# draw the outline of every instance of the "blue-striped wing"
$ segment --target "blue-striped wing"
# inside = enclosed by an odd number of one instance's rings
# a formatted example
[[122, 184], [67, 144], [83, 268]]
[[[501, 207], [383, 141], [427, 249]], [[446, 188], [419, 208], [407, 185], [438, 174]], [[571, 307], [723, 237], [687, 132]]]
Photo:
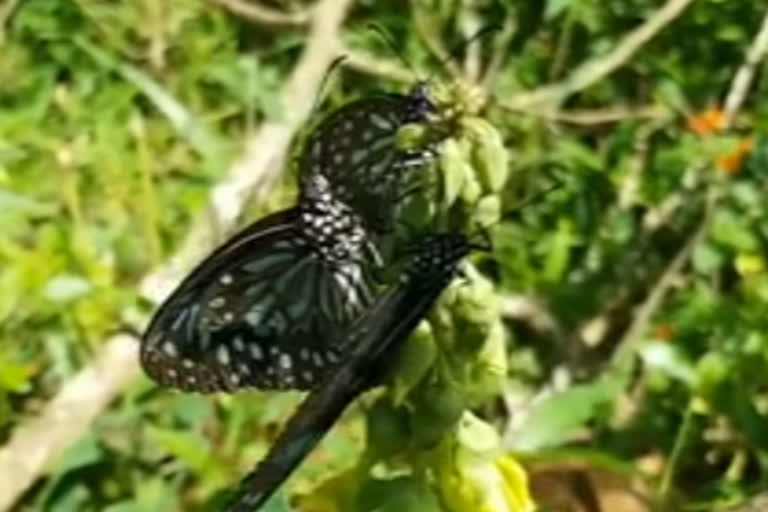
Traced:
[[345, 337], [345, 344], [349, 349], [345, 354], [344, 362], [334, 369], [302, 403], [286, 425], [267, 455], [252, 472], [242, 480], [238, 494], [226, 512], [249, 512], [255, 510], [265, 502], [326, 433], [350, 402], [360, 393], [376, 383], [396, 351], [426, 314], [453, 277], [459, 262], [473, 247], [464, 236], [455, 234], [431, 235], [420, 244], [401, 282], [382, 294], [366, 312], [350, 328]]
[[[162, 385], [189, 391], [231, 391], [246, 387], [269, 389], [310, 389], [339, 358], [338, 336], [370, 303], [370, 293], [359, 260], [340, 258], [332, 260], [328, 255], [334, 251], [323, 225], [323, 219], [296, 208], [273, 214], [249, 226], [220, 247], [194, 270], [158, 309], [141, 341], [140, 360], [147, 374]], [[322, 233], [322, 246], [317, 236], [307, 234]]]
[[425, 137], [424, 143], [414, 148], [400, 148], [397, 139], [398, 130], [408, 123], [428, 123], [437, 115], [437, 106], [428, 98], [424, 84], [417, 84], [408, 95], [394, 94], [373, 96], [354, 101], [338, 109], [316, 126], [306, 139], [299, 161], [300, 189], [302, 200], [314, 200], [318, 193], [316, 185], [320, 177], [330, 183], [331, 193], [358, 213], [374, 231], [388, 231], [392, 226], [396, 207], [410, 169], [424, 166], [435, 157], [434, 140]]

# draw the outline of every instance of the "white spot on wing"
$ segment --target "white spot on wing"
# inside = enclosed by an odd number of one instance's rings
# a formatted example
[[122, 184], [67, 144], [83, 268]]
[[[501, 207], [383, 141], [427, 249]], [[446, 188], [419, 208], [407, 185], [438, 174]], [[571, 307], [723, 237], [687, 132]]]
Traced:
[[226, 299], [225, 298], [221, 296], [217, 296], [209, 301], [209, 305], [210, 307], [215, 309], [223, 307], [226, 303]]
[[225, 345], [220, 345], [217, 351], [217, 358], [220, 364], [224, 365], [228, 365], [230, 360], [229, 352]]
[[264, 356], [263, 352], [259, 344], [258, 344], [254, 342], [249, 345], [249, 350], [252, 358], [256, 360], [262, 360]]
[[370, 121], [379, 128], [383, 130], [391, 130], [392, 126], [389, 120], [377, 113], [372, 113], [369, 117]]
[[169, 341], [166, 341], [163, 345], [163, 350], [165, 354], [172, 358], [176, 358], [178, 355], [178, 351], [176, 346], [173, 342]]
[[262, 305], [256, 305], [247, 312], [244, 317], [247, 323], [252, 326], [255, 327], [259, 325], [264, 317], [265, 309]]
[[178, 330], [181, 325], [185, 320], [187, 316], [189, 313], [188, 309], [184, 308], [178, 315], [174, 320], [171, 326], [171, 330], [174, 331]]

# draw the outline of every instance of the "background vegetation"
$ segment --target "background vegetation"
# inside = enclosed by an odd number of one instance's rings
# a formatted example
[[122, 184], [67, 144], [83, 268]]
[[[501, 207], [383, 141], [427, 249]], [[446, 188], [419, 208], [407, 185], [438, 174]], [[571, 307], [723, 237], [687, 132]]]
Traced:
[[[536, 500], [543, 509], [564, 511], [757, 510], [768, 478], [768, 300], [766, 189], [768, 109], [764, 58], [768, 44], [767, 1], [678, 0], [415, 1], [401, 2], [322, 0], [313, 6], [299, 1], [257, 4], [243, 0], [3, 0], [0, 9], [0, 434], [0, 510], [108, 511], [208, 510], [264, 452], [298, 397], [290, 393], [206, 397], [166, 392], [138, 374], [134, 338], [161, 294], [234, 226], [291, 202], [294, 192], [288, 164], [288, 142], [311, 114], [327, 64], [340, 52], [349, 56], [328, 87], [326, 109], [374, 91], [402, 90], [424, 75], [478, 83], [489, 98], [485, 116], [502, 134], [509, 156], [509, 184], [499, 195], [507, 211], [557, 177], [563, 186], [510, 215], [494, 233], [494, 261], [482, 266], [495, 285], [508, 339], [509, 375], [503, 392], [475, 411], [498, 428], [505, 450], [525, 463]], [[361, 409], [356, 405], [290, 481], [283, 494], [303, 493], [352, 463], [362, 447]], [[446, 62], [449, 51], [480, 27], [500, 23], [500, 30]], [[372, 22], [385, 27], [411, 70], [367, 26]]]

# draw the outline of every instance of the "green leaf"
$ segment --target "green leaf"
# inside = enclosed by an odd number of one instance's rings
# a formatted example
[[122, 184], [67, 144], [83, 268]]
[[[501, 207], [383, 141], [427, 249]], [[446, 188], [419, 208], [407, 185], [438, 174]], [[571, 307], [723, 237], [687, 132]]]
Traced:
[[582, 167], [588, 170], [597, 171], [603, 171], [604, 164], [600, 155], [585, 145], [573, 139], [565, 137], [558, 138], [555, 150], [557, 159], [574, 168]]
[[702, 243], [695, 247], [692, 257], [692, 261], [695, 269], [699, 272], [706, 274], [708, 274], [718, 270], [725, 263], [725, 258], [721, 251], [714, 245], [706, 243]]
[[155, 427], [150, 427], [148, 431], [150, 435], [167, 453], [180, 459], [198, 473], [203, 473], [210, 461], [210, 456], [211, 452], [207, 440], [196, 433]]
[[92, 290], [91, 283], [86, 279], [80, 276], [65, 274], [60, 274], [49, 280], [44, 289], [44, 296], [49, 300], [56, 302], [70, 302], [86, 295]]
[[571, 4], [571, 0], [550, 0], [546, 2], [546, 7], [544, 15], [545, 19], [552, 20], [556, 18], [563, 12], [570, 8]]
[[287, 499], [282, 491], [278, 491], [260, 508], [260, 512], [293, 512]]
[[714, 240], [737, 251], [750, 252], [757, 250], [760, 245], [755, 235], [751, 230], [749, 224], [745, 223], [741, 215], [731, 210], [725, 209], [720, 209], [716, 212], [711, 234]]
[[693, 383], [695, 376], [695, 372], [692, 364], [678, 347], [666, 342], [651, 342], [643, 345], [639, 351], [640, 355], [648, 368], [659, 370], [669, 376], [680, 380], [689, 385]]
[[556, 393], [533, 407], [526, 422], [521, 429], [509, 437], [515, 450], [530, 451], [561, 444], [568, 440], [577, 430], [595, 417], [610, 404], [620, 391], [617, 380], [605, 376], [593, 383], [574, 386], [564, 391]]
[[412, 477], [402, 477], [389, 480], [368, 479], [363, 485], [359, 493], [357, 512], [443, 512], [438, 502], [437, 498], [431, 488], [422, 480]]
[[93, 433], [88, 433], [77, 442], [62, 453], [50, 467], [50, 472], [54, 474], [64, 474], [73, 470], [100, 462], [105, 455], [97, 439]]

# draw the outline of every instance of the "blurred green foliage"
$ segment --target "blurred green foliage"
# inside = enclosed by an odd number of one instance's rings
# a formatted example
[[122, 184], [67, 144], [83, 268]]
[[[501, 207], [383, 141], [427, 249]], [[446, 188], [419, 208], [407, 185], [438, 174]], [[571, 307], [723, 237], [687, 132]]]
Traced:
[[[289, 510], [286, 496], [306, 493], [333, 476], [313, 497], [344, 494], [355, 487], [357, 457], [387, 457], [402, 451], [410, 417], [423, 420], [414, 443], [437, 443], [467, 405], [502, 432], [504, 447], [532, 462], [576, 457], [597, 467], [640, 475], [648, 483], [650, 499], [677, 509], [707, 510], [738, 501], [764, 487], [768, 477], [768, 296], [766, 196], [768, 107], [764, 63], [732, 130], [718, 130], [717, 111], [768, 7], [764, 2], [697, 1], [617, 71], [553, 109], [509, 110], [503, 104], [517, 93], [566, 77], [583, 61], [604, 54], [659, 7], [657, 0], [467, 2], [414, 0], [410, 5], [360, 0], [351, 12], [342, 36], [348, 46], [397, 63], [397, 59], [367, 24], [385, 26], [416, 77], [448, 75], [429, 49], [437, 39], [450, 50], [482, 26], [505, 21], [511, 30], [482, 121], [469, 122], [466, 141], [454, 140], [445, 150], [442, 171], [445, 204], [460, 204], [463, 213], [484, 226], [505, 219], [493, 228], [494, 254], [477, 258], [466, 279], [472, 286], [452, 285], [442, 303], [462, 306], [437, 309], [411, 342], [389, 397], [373, 396], [354, 407], [269, 505], [272, 511]], [[240, 145], [262, 120], [281, 115], [274, 100], [305, 40], [305, 29], [253, 24], [203, 0], [155, 1], [25, 0], [0, 18], [0, 432], [3, 440], [92, 358], [103, 341], [146, 307], [137, 292], [138, 279], [171, 254], [203, 207], [210, 189], [240, 153]], [[168, 392], [138, 378], [24, 497], [17, 510], [84, 511], [212, 510], [243, 473], [262, 456], [299, 397], [289, 393], [205, 397]], [[422, 474], [367, 481], [355, 504], [361, 510], [441, 509]], [[485, 371], [468, 365], [457, 378], [459, 395], [414, 388], [429, 369], [412, 361], [437, 361], [434, 367], [447, 368], [456, 349], [504, 363], [503, 383], [474, 380]], [[662, 303], [630, 338], [626, 334], [666, 270], [702, 224], [712, 189], [721, 195], [710, 220]], [[378, 76], [345, 70], [329, 93], [328, 108], [373, 92], [407, 87]], [[556, 326], [548, 329], [524, 314], [500, 318], [506, 293], [536, 297]], [[649, 456], [662, 459], [661, 470], [640, 474], [634, 463]], [[449, 468], [437, 459], [455, 445], [439, 444], [422, 467]], [[481, 469], [495, 476], [516, 472], [505, 458]], [[454, 452], [477, 462], [471, 443]], [[497, 34], [479, 42], [490, 57]], [[465, 340], [494, 340], [487, 352]], [[408, 417], [395, 406], [405, 402], [418, 412]], [[502, 296], [498, 305], [487, 305], [492, 288]], [[484, 438], [457, 432], [452, 442]], [[273, 206], [252, 204], [254, 218]], [[466, 321], [490, 313], [486, 323]], [[394, 493], [400, 501], [381, 505]]]

